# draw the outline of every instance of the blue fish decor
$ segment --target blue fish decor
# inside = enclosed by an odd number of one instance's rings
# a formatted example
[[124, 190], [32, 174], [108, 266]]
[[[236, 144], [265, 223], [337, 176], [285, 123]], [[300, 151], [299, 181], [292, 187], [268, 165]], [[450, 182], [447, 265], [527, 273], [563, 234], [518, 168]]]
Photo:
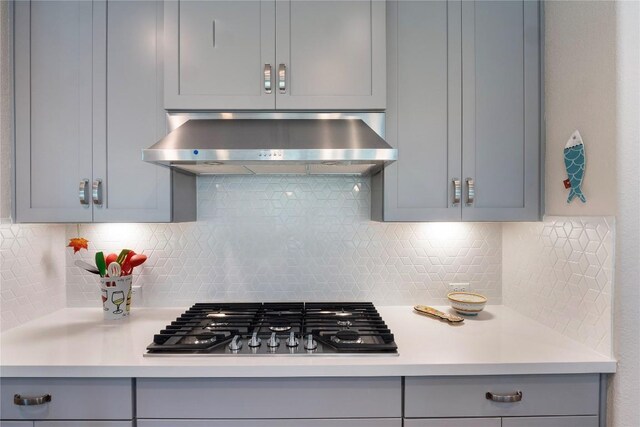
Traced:
[[566, 169], [569, 178], [564, 182], [566, 188], [570, 189], [569, 195], [567, 201], [569, 204], [576, 196], [585, 204], [586, 198], [583, 193], [581, 187], [583, 181], [585, 169], [585, 153], [583, 141], [579, 132], [576, 130], [567, 142], [564, 149], [564, 161]]

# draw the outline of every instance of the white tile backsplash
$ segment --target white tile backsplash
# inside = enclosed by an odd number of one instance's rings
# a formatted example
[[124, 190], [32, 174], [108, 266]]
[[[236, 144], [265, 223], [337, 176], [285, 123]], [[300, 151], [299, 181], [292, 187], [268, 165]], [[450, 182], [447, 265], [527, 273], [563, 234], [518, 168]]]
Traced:
[[[81, 225], [81, 235], [90, 240], [90, 251], [74, 255], [67, 251], [67, 297], [69, 306], [98, 306], [100, 301], [96, 277], [73, 267], [73, 260], [80, 257], [90, 260], [96, 250], [115, 251], [125, 246], [149, 255], [149, 262], [135, 272], [135, 284], [142, 284], [144, 301], [133, 301], [138, 305], [161, 306], [184, 306], [197, 301], [340, 300], [369, 300], [381, 304], [446, 304], [447, 282], [471, 282], [471, 288], [487, 295], [492, 303], [501, 303], [501, 224], [379, 223], [370, 221], [370, 180], [356, 177], [262, 176], [240, 177], [198, 177], [198, 222], [178, 224], [111, 224]], [[74, 237], [78, 234], [75, 226], [67, 226], [67, 238]]]
[[0, 330], [5, 330], [65, 307], [65, 267], [64, 263], [65, 229], [64, 225], [27, 225], [0, 223]]
[[611, 354], [612, 307], [614, 259], [614, 219], [610, 217], [546, 217], [543, 223], [504, 223], [503, 228], [503, 275], [502, 288], [504, 304], [570, 337], [587, 345], [604, 354]]

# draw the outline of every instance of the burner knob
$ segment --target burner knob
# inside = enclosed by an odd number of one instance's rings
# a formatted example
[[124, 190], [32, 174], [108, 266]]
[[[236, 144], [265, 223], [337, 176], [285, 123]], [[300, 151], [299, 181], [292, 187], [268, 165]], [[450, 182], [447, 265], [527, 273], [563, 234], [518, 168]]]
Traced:
[[272, 332], [272, 333], [267, 343], [267, 346], [271, 348], [275, 348], [279, 346], [280, 342], [278, 338], [277, 337], [275, 332]]
[[229, 345], [229, 349], [232, 351], [239, 351], [242, 347], [242, 342], [239, 335], [235, 335], [232, 341]]
[[309, 334], [305, 343], [304, 346], [306, 350], [315, 350], [317, 347], [317, 342], [313, 339], [313, 335], [311, 334]]
[[253, 332], [252, 336], [249, 342], [249, 347], [259, 347], [261, 344], [261, 339], [257, 336], [257, 332]]
[[294, 331], [290, 332], [289, 338], [286, 341], [286, 345], [289, 347], [297, 347], [299, 344], [299, 342], [295, 335]]

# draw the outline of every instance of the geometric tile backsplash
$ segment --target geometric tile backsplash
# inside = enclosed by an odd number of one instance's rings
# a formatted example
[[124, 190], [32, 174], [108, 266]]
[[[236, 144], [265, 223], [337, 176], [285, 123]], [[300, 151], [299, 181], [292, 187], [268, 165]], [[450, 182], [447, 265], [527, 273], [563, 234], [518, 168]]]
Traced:
[[612, 307], [614, 258], [614, 217], [546, 217], [542, 223], [503, 223], [503, 279], [502, 288], [504, 304], [604, 354], [612, 354]]
[[[89, 259], [98, 250], [109, 252], [128, 246], [149, 255], [149, 261], [135, 272], [134, 284], [143, 285], [143, 300], [134, 301], [134, 305], [159, 306], [185, 306], [197, 301], [342, 300], [369, 300], [379, 304], [446, 304], [447, 283], [452, 282], [470, 282], [472, 289], [487, 295], [492, 303], [501, 304], [502, 244], [501, 223], [378, 223], [370, 220], [370, 190], [368, 178], [336, 176], [220, 176], [198, 178], [198, 222], [177, 224], [98, 224], [81, 226], [81, 235], [90, 240], [89, 250], [73, 255], [71, 250], [66, 251], [67, 306], [97, 306], [101, 302], [96, 278], [73, 266], [73, 259]], [[67, 238], [77, 236], [76, 225], [67, 227]]]
[[3, 221], [0, 225], [0, 330], [5, 330], [65, 307], [65, 291], [64, 287], [65, 273], [64, 263], [65, 229], [64, 225], [30, 225], [10, 224]]

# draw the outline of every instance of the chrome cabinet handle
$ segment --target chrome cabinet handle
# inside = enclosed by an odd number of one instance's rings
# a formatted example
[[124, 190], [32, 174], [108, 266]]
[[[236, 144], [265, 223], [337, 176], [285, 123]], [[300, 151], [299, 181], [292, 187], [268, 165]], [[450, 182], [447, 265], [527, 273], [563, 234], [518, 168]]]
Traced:
[[272, 92], [272, 83], [271, 78], [272, 66], [269, 64], [265, 64], [264, 67], [264, 89], [266, 94], [271, 94]]
[[102, 181], [101, 179], [97, 179], [93, 181], [92, 188], [92, 195], [93, 203], [98, 206], [102, 206]]
[[466, 201], [466, 205], [469, 206], [473, 204], [475, 200], [475, 186], [474, 181], [471, 177], [466, 179], [467, 190]]
[[34, 396], [32, 397], [22, 396], [19, 394], [14, 394], [14, 404], [20, 406], [31, 406], [42, 405], [48, 403], [52, 401], [52, 397], [49, 393], [41, 396]]
[[485, 396], [487, 400], [492, 400], [490, 401], [505, 403], [519, 402], [523, 399], [523, 394], [521, 391], [517, 391], [517, 392], [513, 394], [503, 395], [495, 394], [488, 391]]
[[78, 194], [80, 203], [82, 205], [89, 205], [89, 179], [83, 179], [80, 181]]
[[280, 64], [278, 70], [278, 83], [279, 89], [282, 94], [286, 93], [286, 68], [285, 64]]
[[461, 191], [462, 193], [461, 184], [461, 180], [458, 178], [454, 178], [452, 179], [453, 189], [453, 197], [452, 206], [456, 206], [460, 203], [461, 199]]

